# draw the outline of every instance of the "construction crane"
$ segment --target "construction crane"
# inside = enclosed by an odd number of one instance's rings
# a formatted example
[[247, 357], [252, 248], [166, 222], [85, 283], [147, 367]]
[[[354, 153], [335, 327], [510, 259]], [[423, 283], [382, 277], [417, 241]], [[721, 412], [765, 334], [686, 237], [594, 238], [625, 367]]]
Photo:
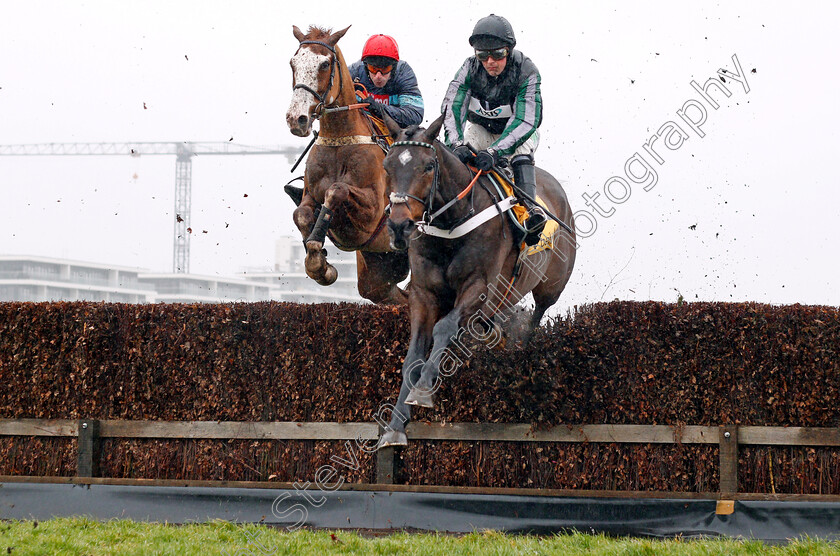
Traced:
[[291, 163], [303, 150], [292, 148], [247, 146], [229, 142], [129, 142], [125, 143], [48, 143], [0, 145], [0, 156], [68, 156], [91, 155], [141, 156], [152, 155], [176, 155], [175, 180], [175, 212], [173, 255], [173, 273], [189, 273], [190, 245], [190, 227], [192, 172], [192, 158], [197, 155], [286, 155]]

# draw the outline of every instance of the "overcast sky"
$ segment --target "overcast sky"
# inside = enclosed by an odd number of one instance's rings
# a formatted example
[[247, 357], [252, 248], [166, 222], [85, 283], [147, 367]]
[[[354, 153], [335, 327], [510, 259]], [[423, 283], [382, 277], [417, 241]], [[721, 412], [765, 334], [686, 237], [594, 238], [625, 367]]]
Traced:
[[[303, 148], [309, 140], [291, 136], [284, 119], [291, 95], [290, 59], [297, 46], [291, 26], [352, 27], [339, 44], [349, 61], [357, 59], [370, 33], [392, 34], [417, 74], [426, 105], [426, 123], [437, 117], [446, 86], [470, 50], [467, 39], [476, 20], [492, 12], [506, 16], [514, 26], [519, 48], [537, 64], [542, 76], [544, 114], [537, 163], [564, 181], [573, 208], [593, 215], [577, 224], [598, 227], [581, 241], [577, 267], [558, 308], [609, 299], [747, 301], [840, 305], [837, 253], [840, 198], [835, 168], [840, 124], [837, 21], [840, 10], [835, 3], [733, 3], [615, 2], [583, 3], [530, 1], [512, 11], [510, 2], [427, 2], [388, 5], [315, 0], [302, 7], [286, 2], [106, 2], [6, 1], [0, 26], [0, 145], [31, 143], [155, 141], [207, 141]], [[0, 157], [0, 254], [31, 254], [169, 271], [172, 267], [175, 157]], [[193, 162], [191, 271], [229, 276], [246, 269], [272, 267], [276, 237], [298, 234], [291, 221], [292, 204], [281, 188], [292, 177], [289, 160], [280, 156], [194, 157]], [[734, 56], [743, 71], [742, 81], [725, 77], [730, 96], [711, 91], [720, 108], [712, 109], [690, 82], [704, 83], [721, 69], [736, 71]], [[627, 179], [625, 164], [637, 153], [658, 175], [650, 190]], [[667, 135], [670, 121], [682, 127], [688, 135], [671, 134], [673, 150], [654, 142], [659, 162], [644, 148], [654, 134]], [[700, 111], [690, 100], [706, 108], [701, 138], [677, 113], [688, 102], [687, 117], [698, 119]], [[614, 175], [632, 186], [626, 191], [618, 180], [605, 187]], [[584, 195], [597, 199], [599, 209], [586, 205]], [[641, 162], [630, 165], [640, 176]]]

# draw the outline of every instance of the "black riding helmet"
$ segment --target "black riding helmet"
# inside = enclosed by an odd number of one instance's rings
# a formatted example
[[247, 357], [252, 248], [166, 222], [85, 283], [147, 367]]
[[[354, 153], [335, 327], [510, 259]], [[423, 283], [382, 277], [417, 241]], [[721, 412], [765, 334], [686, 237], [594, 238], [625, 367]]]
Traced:
[[511, 24], [503, 17], [492, 14], [481, 19], [477, 22], [469, 39], [469, 44], [474, 48], [478, 50], [492, 50], [505, 47], [512, 48], [516, 45], [516, 41]]

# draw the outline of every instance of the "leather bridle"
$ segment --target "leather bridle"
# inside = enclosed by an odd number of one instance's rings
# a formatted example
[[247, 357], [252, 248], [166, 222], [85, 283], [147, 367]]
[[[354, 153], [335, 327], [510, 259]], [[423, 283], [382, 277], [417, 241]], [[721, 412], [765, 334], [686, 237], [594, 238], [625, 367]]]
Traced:
[[[434, 152], [434, 176], [432, 186], [425, 200], [408, 192], [392, 192], [389, 197], [391, 205], [402, 204], [408, 204], [409, 199], [416, 201], [424, 208], [424, 212], [423, 219], [431, 212], [434, 198], [436, 194], [439, 182], [439, 162], [437, 156], [436, 148], [431, 144], [423, 142], [406, 140], [407, 141], [398, 141], [392, 144], [391, 148], [402, 146], [419, 146], [429, 148]], [[441, 212], [440, 210], [431, 217], [433, 218]]]
[[[335, 47], [321, 41], [310, 40], [300, 41], [299, 50], [303, 45], [314, 44], [322, 46], [328, 49], [332, 54], [329, 81], [327, 88], [322, 95], [307, 85], [300, 83], [294, 85], [293, 90], [302, 89], [310, 93], [319, 101], [312, 116], [316, 118], [320, 117], [322, 110], [327, 104], [327, 96], [332, 89], [338, 63], [338, 58]], [[339, 91], [335, 98], [340, 98], [343, 88], [343, 82], [340, 71], [339, 74]]]

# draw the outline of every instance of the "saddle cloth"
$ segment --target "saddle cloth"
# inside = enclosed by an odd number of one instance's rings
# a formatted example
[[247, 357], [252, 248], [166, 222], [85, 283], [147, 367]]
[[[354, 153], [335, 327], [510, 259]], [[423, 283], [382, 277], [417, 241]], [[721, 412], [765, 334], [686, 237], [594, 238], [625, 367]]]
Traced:
[[386, 153], [395, 140], [391, 135], [384, 121], [366, 112], [365, 114], [372, 129], [373, 137], [382, 146]]
[[[546, 224], [542, 232], [538, 243], [530, 247], [523, 241], [519, 250], [527, 249], [526, 256], [548, 249], [553, 249], [553, 236], [559, 228], [559, 224], [548, 216]], [[493, 176], [502, 187], [506, 195], [511, 196], [515, 196], [512, 185], [507, 176], [495, 170], [491, 172]], [[528, 215], [527, 210], [522, 205], [518, 204], [511, 209], [520, 224], [524, 225]], [[544, 200], [538, 195], [536, 199], [539, 205], [547, 211], [549, 210]]]

